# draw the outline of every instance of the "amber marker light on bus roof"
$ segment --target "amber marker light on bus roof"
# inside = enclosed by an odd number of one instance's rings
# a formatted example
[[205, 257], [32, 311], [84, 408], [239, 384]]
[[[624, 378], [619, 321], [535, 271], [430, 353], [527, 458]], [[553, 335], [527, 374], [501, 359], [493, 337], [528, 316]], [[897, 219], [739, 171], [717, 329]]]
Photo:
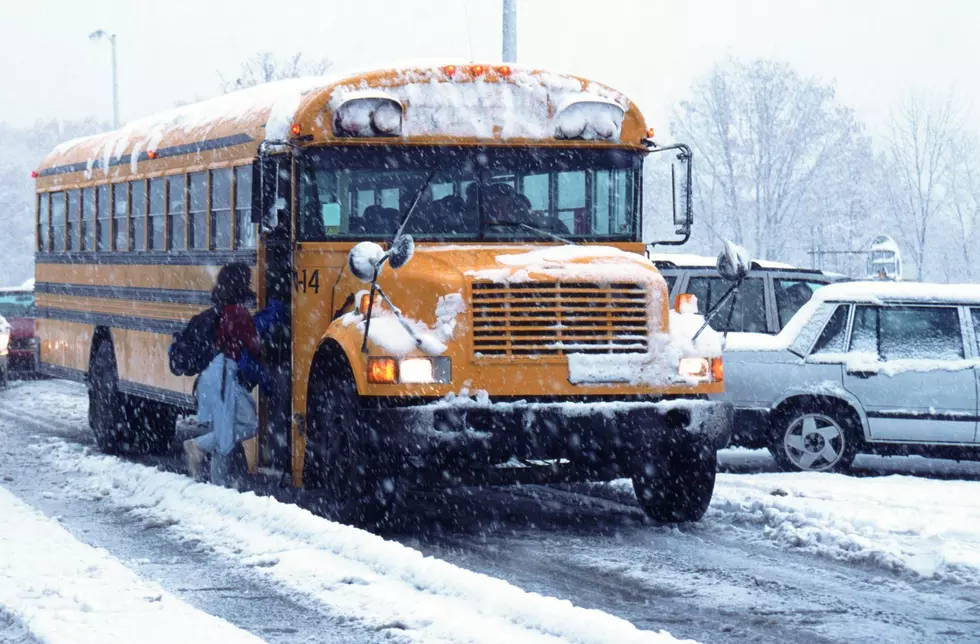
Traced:
[[512, 71], [511, 67], [507, 65], [497, 66], [496, 70], [498, 74], [504, 77], [509, 77]]
[[655, 131], [653, 127], [649, 127], [646, 134], [647, 138], [651, 139], [654, 137]]
[[370, 357], [368, 360], [368, 382], [376, 384], [392, 384], [396, 382], [397, 374], [397, 368], [395, 359], [391, 357]]
[[469, 73], [474, 76], [479, 76], [483, 74], [485, 70], [485, 66], [478, 64], [476, 65], [471, 65], [468, 69]]
[[290, 131], [293, 136], [299, 136], [301, 132], [301, 128], [300, 124], [296, 123], [295, 123], [291, 125]]
[[154, 150], [151, 150], [147, 151], [147, 157], [151, 160], [157, 159], [159, 156], [158, 152]]
[[443, 71], [447, 76], [451, 77], [455, 75], [457, 68], [455, 65], [447, 65], [443, 67]]

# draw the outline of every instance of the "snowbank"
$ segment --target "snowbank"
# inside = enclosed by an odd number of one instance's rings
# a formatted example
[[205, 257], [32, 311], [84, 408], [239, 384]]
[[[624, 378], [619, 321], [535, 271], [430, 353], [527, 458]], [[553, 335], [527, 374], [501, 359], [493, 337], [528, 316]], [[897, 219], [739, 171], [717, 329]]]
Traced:
[[369, 627], [426, 642], [499, 642], [662, 643], [678, 641], [665, 632], [642, 631], [626, 621], [599, 611], [579, 608], [566, 601], [526, 592], [501, 580], [470, 572], [378, 536], [325, 520], [295, 506], [279, 503], [274, 499], [193, 482], [188, 478], [108, 457], [90, 454], [87, 449], [55, 440], [36, 447], [38, 455], [54, 467], [79, 475], [77, 493], [155, 520], [181, 539], [197, 541], [289, 591], [323, 604], [333, 612], [360, 621]]
[[[860, 564], [917, 579], [945, 580], [980, 586], [980, 481], [947, 481], [900, 475], [859, 478], [827, 473], [723, 474], [719, 475], [710, 507], [703, 523], [705, 527], [738, 531], [742, 538], [764, 542], [834, 560]], [[632, 484], [626, 480], [611, 483], [619, 491], [632, 493]]]
[[227, 642], [258, 643], [262, 640], [218, 618], [197, 610], [162, 589], [158, 584], [144, 580], [106, 552], [78, 541], [55, 521], [45, 517], [0, 486], [0, 609], [12, 615], [40, 640], [54, 644], [102, 644], [108, 642]]

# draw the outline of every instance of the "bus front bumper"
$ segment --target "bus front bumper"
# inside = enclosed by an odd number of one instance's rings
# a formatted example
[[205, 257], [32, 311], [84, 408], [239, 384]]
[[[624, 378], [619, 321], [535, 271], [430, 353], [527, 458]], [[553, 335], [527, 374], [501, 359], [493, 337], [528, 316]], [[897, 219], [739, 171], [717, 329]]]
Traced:
[[381, 454], [407, 455], [416, 465], [454, 471], [476, 466], [500, 464], [510, 461], [566, 459], [571, 462], [585, 464], [619, 464], [625, 467], [639, 456], [647, 457], [666, 452], [676, 442], [694, 443], [718, 450], [729, 444], [733, 424], [733, 406], [725, 401], [694, 399], [675, 399], [656, 402], [598, 402], [451, 404], [439, 403], [408, 407], [392, 407], [370, 411], [367, 420], [382, 444]]

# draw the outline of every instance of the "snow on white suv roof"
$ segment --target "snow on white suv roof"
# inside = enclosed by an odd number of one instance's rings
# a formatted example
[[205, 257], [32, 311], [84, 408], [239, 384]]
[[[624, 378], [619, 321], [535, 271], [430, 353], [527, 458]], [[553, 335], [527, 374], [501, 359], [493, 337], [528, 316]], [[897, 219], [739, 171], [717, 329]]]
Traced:
[[775, 337], [732, 337], [725, 350], [726, 393], [722, 396], [734, 404], [736, 413], [734, 444], [756, 447], [767, 446], [783, 469], [822, 470], [845, 470], [858, 452], [891, 453], [917, 453], [936, 456], [977, 457], [980, 444], [977, 385], [980, 378], [980, 285], [958, 285], [876, 282], [850, 282], [822, 287]]
[[[824, 285], [846, 279], [842, 276], [813, 269], [797, 268], [787, 264], [763, 260], [753, 260], [752, 270], [742, 285], [729, 318], [729, 303], [711, 320], [711, 326], [718, 331], [775, 335], [801, 306], [807, 302], [814, 291]], [[672, 305], [678, 293], [693, 293], [698, 299], [700, 312], [704, 313], [726, 294], [731, 285], [717, 274], [715, 258], [686, 254], [650, 254], [650, 258], [664, 276], [670, 290]]]

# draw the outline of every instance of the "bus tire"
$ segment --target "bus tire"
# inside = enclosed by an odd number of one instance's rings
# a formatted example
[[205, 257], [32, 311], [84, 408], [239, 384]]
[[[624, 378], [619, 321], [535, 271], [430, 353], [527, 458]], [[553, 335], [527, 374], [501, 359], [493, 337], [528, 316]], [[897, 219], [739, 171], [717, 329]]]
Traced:
[[717, 452], [713, 445], [699, 440], [676, 440], [671, 443], [667, 451], [642, 460], [632, 479], [636, 496], [641, 507], [647, 515], [655, 521], [666, 523], [699, 521], [706, 512], [713, 494], [717, 468]]
[[112, 343], [108, 339], [104, 339], [98, 345], [93, 353], [89, 370], [88, 384], [89, 400], [89, 419], [97, 446], [104, 453], [111, 454], [118, 453], [123, 443], [126, 420], [124, 407], [125, 403], [124, 397], [119, 393], [116, 363]]
[[325, 511], [337, 521], [353, 525], [368, 526], [376, 524], [385, 516], [388, 497], [369, 443], [360, 410], [360, 402], [349, 363], [343, 356], [336, 354], [320, 361], [321, 368], [313, 371], [308, 394], [308, 426], [303, 475], [305, 487], [320, 493]]
[[138, 454], [169, 454], [176, 432], [177, 409], [167, 404], [131, 396], [126, 399], [124, 406], [127, 427], [126, 436], [129, 450]]

